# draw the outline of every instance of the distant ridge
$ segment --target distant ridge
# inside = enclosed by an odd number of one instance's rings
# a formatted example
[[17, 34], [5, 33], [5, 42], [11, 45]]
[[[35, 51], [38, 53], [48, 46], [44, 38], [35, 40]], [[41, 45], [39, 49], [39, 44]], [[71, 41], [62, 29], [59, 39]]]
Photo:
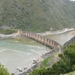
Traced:
[[74, 27], [75, 23], [75, 2], [71, 2], [70, 0], [0, 0], [0, 28], [2, 28], [6, 26], [7, 27], [11, 28], [22, 29], [27, 31], [36, 32], [42, 32], [51, 30], [55, 30], [62, 29], [68, 27], [66, 28]]

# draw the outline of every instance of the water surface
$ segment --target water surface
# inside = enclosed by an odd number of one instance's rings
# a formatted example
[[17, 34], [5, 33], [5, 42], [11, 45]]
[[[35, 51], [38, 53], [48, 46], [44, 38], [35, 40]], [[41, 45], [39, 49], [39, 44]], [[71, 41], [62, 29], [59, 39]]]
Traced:
[[12, 40], [0, 40], [0, 64], [1, 62], [4, 66], [5, 64], [5, 67], [7, 67], [10, 73], [16, 72], [17, 67], [22, 68], [29, 66], [30, 66], [34, 59], [35, 61], [38, 55], [38, 58], [41, 54], [46, 52], [47, 50], [47, 48], [45, 46], [41, 47], [43, 46], [39, 46], [33, 45], [35, 46], [31, 45], [30, 45], [16, 41]]

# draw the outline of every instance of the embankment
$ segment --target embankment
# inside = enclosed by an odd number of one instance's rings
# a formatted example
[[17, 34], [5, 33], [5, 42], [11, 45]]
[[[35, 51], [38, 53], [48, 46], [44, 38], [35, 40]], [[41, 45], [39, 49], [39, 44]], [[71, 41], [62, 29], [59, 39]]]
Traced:
[[69, 45], [73, 43], [75, 43], [75, 36], [72, 38], [63, 45], [63, 48], [65, 48]]
[[15, 33], [11, 34], [4, 35], [6, 34], [0, 34], [0, 38], [3, 39], [12, 38], [16, 38], [14, 37], [21, 36], [19, 34]]
[[47, 35], [58, 34], [64, 33], [68, 31], [74, 30], [74, 28], [65, 28], [65, 29], [54, 31], [48, 31], [40, 33], [36, 33], [43, 36]]

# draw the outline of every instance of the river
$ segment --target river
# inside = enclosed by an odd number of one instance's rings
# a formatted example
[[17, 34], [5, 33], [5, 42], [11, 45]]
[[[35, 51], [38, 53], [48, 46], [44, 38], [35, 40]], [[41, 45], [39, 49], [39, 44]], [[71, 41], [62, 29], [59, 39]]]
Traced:
[[[35, 60], [40, 57], [40, 55], [48, 51], [49, 49], [46, 47], [34, 41], [27, 38], [20, 38], [22, 37], [18, 38], [3, 40], [1, 38], [0, 43], [0, 63], [1, 63], [7, 68], [10, 73], [13, 73], [17, 74], [18, 72], [17, 68], [21, 68], [22, 69], [26, 67], [30, 67], [32, 64], [33, 60]], [[75, 35], [71, 33], [74, 33], [75, 31], [74, 29], [73, 31], [69, 31], [61, 34], [45, 35], [47, 36], [44, 36], [52, 39], [58, 42], [62, 45], [67, 41]]]

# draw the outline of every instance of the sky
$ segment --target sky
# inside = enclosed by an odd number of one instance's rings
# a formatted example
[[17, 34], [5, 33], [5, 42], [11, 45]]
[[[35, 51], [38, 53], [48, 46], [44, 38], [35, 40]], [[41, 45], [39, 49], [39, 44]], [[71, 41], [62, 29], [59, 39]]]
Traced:
[[69, 0], [71, 1], [75, 1], [75, 0]]

